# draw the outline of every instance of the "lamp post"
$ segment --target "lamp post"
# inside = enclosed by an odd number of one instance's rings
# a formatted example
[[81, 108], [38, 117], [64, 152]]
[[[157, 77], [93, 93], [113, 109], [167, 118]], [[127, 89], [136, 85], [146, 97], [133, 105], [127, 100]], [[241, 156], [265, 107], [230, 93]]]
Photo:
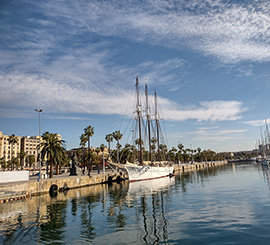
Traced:
[[[41, 109], [35, 109], [35, 111], [39, 113], [39, 143], [41, 143], [41, 126], [40, 113], [44, 111]], [[39, 178], [41, 178], [41, 155], [39, 154], [40, 155], [39, 158]], [[39, 152], [40, 154], [40, 149]]]

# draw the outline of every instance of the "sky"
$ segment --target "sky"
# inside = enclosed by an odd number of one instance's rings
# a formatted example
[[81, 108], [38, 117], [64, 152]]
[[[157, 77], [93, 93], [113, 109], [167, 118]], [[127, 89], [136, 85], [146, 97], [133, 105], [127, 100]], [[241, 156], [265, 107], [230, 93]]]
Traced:
[[102, 143], [106, 144], [105, 135], [119, 130], [124, 134], [120, 144], [125, 145], [125, 136], [130, 133], [128, 126], [134, 111], [135, 82], [138, 75], [141, 92], [147, 82], [150, 104], [153, 105], [153, 94], [156, 89], [161, 119], [169, 148], [174, 147], [181, 143], [187, 148], [211, 149], [217, 152], [249, 150], [254, 149], [260, 136], [260, 126], [265, 132], [265, 120], [269, 119], [270, 91], [270, 1], [256, 0], [134, 0], [65, 0], [48, 0], [44, 1], [26, 0], [0, 0], [0, 130], [6, 135], [31, 136], [39, 134], [39, 124], [38, 113], [33, 109], [43, 109], [41, 116], [41, 132], [59, 133], [66, 142], [67, 149], [79, 147], [81, 134], [86, 126], [91, 125], [95, 132], [91, 140], [91, 145], [97, 147]]

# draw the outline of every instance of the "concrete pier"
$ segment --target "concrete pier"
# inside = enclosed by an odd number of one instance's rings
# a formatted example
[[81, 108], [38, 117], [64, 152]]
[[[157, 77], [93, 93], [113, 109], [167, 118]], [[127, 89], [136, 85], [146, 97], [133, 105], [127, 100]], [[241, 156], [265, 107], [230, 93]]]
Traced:
[[222, 160], [224, 161], [217, 161], [205, 162], [199, 163], [187, 164], [183, 164], [175, 165], [175, 172], [188, 172], [192, 171], [201, 170], [209, 168], [223, 165], [228, 164], [228, 161], [226, 160]]
[[[127, 173], [123, 171], [119, 173], [117, 172], [113, 172], [102, 174], [93, 174], [90, 176], [71, 176], [67, 175], [63, 176], [55, 176], [52, 178], [36, 180], [20, 181], [21, 182], [2, 183], [0, 185], [0, 203], [13, 202], [13, 201], [25, 198], [36, 195], [69, 189], [79, 188], [81, 187], [94, 185], [116, 181], [119, 181], [124, 179], [128, 179]], [[175, 165], [175, 173], [180, 172], [187, 172], [206, 169], [209, 168], [224, 165], [228, 163], [227, 161], [212, 161], [210, 162], [197, 163], [189, 164], [183, 164]]]
[[45, 179], [24, 181], [8, 183], [0, 183], [0, 203], [10, 202], [31, 196], [35, 195], [39, 195], [44, 193], [48, 193], [52, 191], [61, 191], [61, 190], [78, 188], [86, 186], [94, 185], [116, 181], [119, 181], [127, 178], [127, 176], [123, 173], [112, 172], [107, 174], [97, 174], [90, 176], [55, 176], [52, 178]]

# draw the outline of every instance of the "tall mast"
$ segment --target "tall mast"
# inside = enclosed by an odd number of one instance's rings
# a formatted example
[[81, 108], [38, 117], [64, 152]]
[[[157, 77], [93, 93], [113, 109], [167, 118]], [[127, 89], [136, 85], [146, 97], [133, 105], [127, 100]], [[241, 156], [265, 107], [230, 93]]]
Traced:
[[266, 149], [267, 151], [270, 143], [270, 137], [268, 128], [267, 119], [265, 119], [266, 129], [266, 141], [265, 146], [266, 144]]
[[137, 78], [136, 76], [136, 83], [135, 87], [136, 85], [137, 99], [137, 106], [136, 104], [137, 109], [137, 113], [139, 128], [139, 163], [141, 164], [143, 163], [142, 150], [142, 144], [141, 127], [141, 107], [139, 95], [138, 76]]
[[262, 140], [261, 138], [262, 142], [262, 151], [264, 158], [266, 157], [265, 150], [264, 140], [262, 132], [262, 128], [260, 127], [261, 136]]
[[149, 107], [148, 101], [148, 97], [147, 84], [145, 84], [145, 88], [146, 104], [146, 113], [147, 119], [148, 129], [149, 145], [149, 159], [152, 164], [152, 157], [151, 142], [151, 138], [150, 123], [150, 119], [151, 119]]
[[160, 146], [159, 140], [160, 136], [159, 138], [159, 120], [157, 106], [157, 99], [156, 90], [154, 94], [155, 98], [155, 119], [156, 123], [157, 137], [157, 143], [158, 157], [158, 161], [161, 161], [160, 157], [160, 153], [159, 144]]

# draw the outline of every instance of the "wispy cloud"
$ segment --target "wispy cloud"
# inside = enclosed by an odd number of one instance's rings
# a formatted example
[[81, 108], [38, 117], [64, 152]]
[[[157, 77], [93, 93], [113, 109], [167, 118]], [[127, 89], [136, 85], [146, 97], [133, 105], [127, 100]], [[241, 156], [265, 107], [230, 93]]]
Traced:
[[225, 129], [215, 128], [209, 127], [211, 128], [199, 128], [198, 130], [188, 133], [195, 136], [194, 140], [206, 141], [219, 142], [223, 142], [225, 141], [239, 138], [240, 136], [246, 132], [246, 130], [244, 129], [238, 129], [234, 130], [230, 129]]
[[[165, 59], [157, 61], [145, 60], [132, 65], [122, 64], [116, 64], [113, 60], [121, 51], [121, 47], [112, 49], [112, 44], [109, 39], [100, 41], [94, 34], [109, 37], [118, 37], [135, 42], [140, 42], [177, 49], [189, 48], [205, 55], [213, 55], [225, 62], [235, 62], [248, 60], [263, 61], [270, 59], [269, 44], [269, 18], [267, 10], [268, 4], [257, 1], [244, 5], [216, 0], [200, 2], [196, 1], [178, 1], [174, 2], [160, 0], [134, 1], [97, 1], [82, 1], [64, 2], [48, 1], [44, 2], [28, 1], [29, 8], [26, 12], [17, 10], [23, 24], [18, 23], [14, 24], [8, 22], [10, 15], [14, 13], [3, 10], [0, 21], [2, 41], [0, 43], [0, 55], [6, 59], [0, 59], [0, 103], [6, 107], [15, 108], [20, 100], [19, 109], [24, 108], [40, 107], [52, 112], [75, 113], [124, 114], [132, 93], [131, 88], [134, 82], [130, 80], [138, 75], [148, 83], [162, 86], [167, 85], [171, 91], [179, 89], [181, 85], [181, 75], [185, 73], [186, 62], [181, 58]], [[207, 101], [201, 102], [196, 106], [191, 104], [188, 108], [164, 98], [159, 98], [164, 117], [169, 120], [181, 121], [191, 119], [202, 121], [238, 120], [245, 109], [241, 101]], [[39, 16], [32, 12], [32, 4], [38, 6]], [[21, 11], [26, 14], [20, 16]]]
[[52, 8], [50, 4], [42, 4], [47, 14], [56, 18], [61, 16], [62, 20], [75, 28], [77, 26], [84, 28], [91, 32], [106, 36], [116, 36], [126, 38], [130, 40], [149, 43], [178, 49], [189, 48], [207, 55], [216, 56], [220, 61], [232, 63], [244, 61], [251, 61], [262, 62], [270, 60], [269, 35], [270, 16], [268, 12], [270, 5], [268, 1], [247, 1], [242, 2], [214, 0], [212, 1], [184, 1], [170, 2], [163, 0], [150, 0], [146, 1], [113, 1], [109, 2], [97, 1], [86, 2], [82, 1], [64, 6], [61, 2], [61, 8]]
[[[1, 74], [0, 79], [0, 103], [11, 108], [17, 107], [22, 108], [40, 107], [52, 113], [56, 112], [69, 113], [79, 113], [114, 114], [125, 115], [127, 110], [132, 111], [133, 99], [133, 92], [128, 90], [118, 89], [111, 87], [107, 87], [102, 90], [89, 84], [84, 85], [78, 84], [77, 86], [73, 83], [65, 83], [55, 78], [47, 77], [43, 77], [35, 75], [10, 75], [2, 76]], [[241, 113], [246, 110], [244, 109], [241, 102], [233, 101], [223, 101], [201, 102], [199, 106], [186, 109], [170, 100], [162, 98], [158, 98], [160, 104], [162, 108], [163, 115], [167, 120], [180, 121], [191, 119], [201, 121], [209, 121], [236, 120], [241, 118]], [[21, 115], [20, 109], [18, 109], [19, 115]], [[13, 101], [9, 98], [15, 98]], [[18, 107], [18, 100], [20, 102]]]
[[242, 123], [252, 126], [257, 126], [255, 127], [262, 126], [266, 125], [266, 121], [267, 120], [267, 124], [268, 123], [270, 119], [264, 119], [266, 120], [256, 120], [245, 121]]
[[200, 106], [193, 106], [190, 108], [185, 109], [180, 107], [180, 106], [173, 103], [162, 98], [161, 103], [163, 110], [164, 117], [170, 120], [182, 121], [190, 119], [201, 121], [212, 121], [233, 120], [237, 120], [242, 118], [241, 114], [246, 110], [241, 102], [237, 101], [210, 101], [200, 102]]

